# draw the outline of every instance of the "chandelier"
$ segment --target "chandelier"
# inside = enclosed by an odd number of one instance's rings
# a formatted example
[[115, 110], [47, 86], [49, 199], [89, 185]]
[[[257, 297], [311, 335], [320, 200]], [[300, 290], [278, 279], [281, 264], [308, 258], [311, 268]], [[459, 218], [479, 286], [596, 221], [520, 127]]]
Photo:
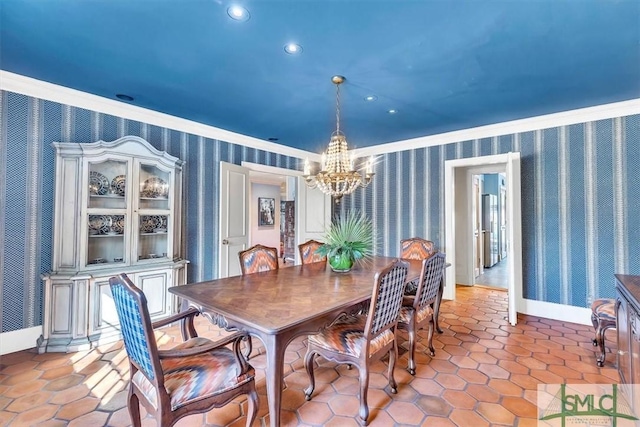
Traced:
[[336, 86], [336, 131], [332, 133], [327, 151], [322, 154], [321, 161], [321, 171], [311, 176], [309, 160], [305, 158], [303, 177], [310, 188], [318, 188], [323, 192], [333, 197], [338, 204], [343, 196], [352, 193], [357, 187], [365, 187], [370, 183], [373, 176], [373, 156], [368, 159], [363, 166], [364, 172], [354, 170], [354, 156], [349, 154], [346, 137], [340, 130], [340, 84], [346, 80], [344, 76], [333, 76], [332, 81]]

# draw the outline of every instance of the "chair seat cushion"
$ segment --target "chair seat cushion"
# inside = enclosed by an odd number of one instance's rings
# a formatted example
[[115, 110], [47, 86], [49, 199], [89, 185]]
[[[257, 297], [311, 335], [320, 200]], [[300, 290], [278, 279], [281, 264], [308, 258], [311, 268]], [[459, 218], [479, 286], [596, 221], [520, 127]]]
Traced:
[[[238, 376], [240, 369], [232, 351], [224, 346], [208, 352], [192, 356], [161, 359], [162, 368], [164, 372], [165, 388], [170, 397], [172, 410], [175, 410], [189, 403], [207, 398], [224, 392], [251, 380], [254, 375], [254, 370], [250, 369], [246, 374]], [[133, 382], [156, 408], [158, 407], [158, 397], [154, 386], [139, 370], [132, 378]], [[211, 342], [207, 339], [198, 337], [177, 345], [172, 349], [183, 349], [196, 347]]]
[[[364, 330], [367, 317], [361, 315], [357, 316], [349, 316], [341, 318], [318, 334], [309, 336], [309, 342], [328, 350], [358, 358], [366, 341], [364, 335]], [[371, 341], [369, 349], [369, 355], [373, 354], [386, 345], [393, 341], [394, 337], [393, 333], [389, 329]]]
[[[426, 319], [431, 318], [433, 314], [433, 310], [430, 305], [426, 305], [417, 312], [415, 320], [416, 323], [420, 323]], [[411, 306], [402, 306], [400, 310], [399, 315], [398, 321], [404, 323], [408, 324], [413, 313], [415, 309]]]
[[593, 302], [591, 307], [592, 311], [596, 317], [606, 320], [616, 321], [615, 310], [615, 300], [611, 299], [598, 299]]

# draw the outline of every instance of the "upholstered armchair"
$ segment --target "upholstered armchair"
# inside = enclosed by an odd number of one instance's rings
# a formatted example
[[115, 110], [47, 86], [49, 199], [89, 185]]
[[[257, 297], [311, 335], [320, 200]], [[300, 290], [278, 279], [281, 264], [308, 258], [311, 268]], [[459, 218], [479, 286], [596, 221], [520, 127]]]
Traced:
[[360, 376], [360, 401], [359, 414], [363, 424], [368, 425], [369, 411], [367, 400], [370, 367], [372, 363], [389, 354], [388, 371], [388, 381], [392, 393], [398, 392], [393, 373], [397, 356], [396, 327], [402, 302], [408, 267], [407, 262], [396, 260], [375, 275], [374, 283], [370, 307], [367, 315], [343, 315], [318, 334], [309, 336], [307, 352], [305, 358], [305, 366], [311, 383], [305, 391], [306, 399], [310, 400], [315, 387], [314, 370], [314, 357], [319, 354], [326, 359], [341, 364], [358, 366]]
[[[144, 406], [148, 414], [154, 416], [159, 426], [171, 426], [187, 415], [206, 412], [214, 408], [222, 407], [241, 395], [248, 395], [248, 412], [246, 426], [251, 426], [257, 415], [258, 398], [255, 386], [254, 370], [242, 356], [239, 344], [245, 334], [236, 333], [216, 342], [197, 336], [193, 323], [193, 317], [198, 314], [198, 310], [192, 309], [151, 324], [146, 298], [143, 292], [134, 285], [124, 273], [109, 280], [113, 298], [119, 319], [125, 347], [130, 363], [130, 380], [128, 398], [128, 408], [133, 426], [141, 427], [140, 404]], [[159, 350], [154, 335], [154, 329], [177, 321], [183, 322], [183, 337], [185, 341], [168, 350]], [[233, 344], [233, 349], [226, 348], [227, 344]]]
[[322, 262], [326, 261], [326, 256], [316, 254], [316, 250], [323, 245], [323, 243], [315, 240], [310, 240], [306, 242], [298, 245], [301, 261], [303, 265], [306, 264], [318, 262]]
[[277, 248], [269, 247], [263, 245], [257, 244], [248, 249], [239, 252], [239, 257], [242, 275], [251, 274], [266, 271], [275, 270], [279, 268], [278, 255]]
[[436, 253], [422, 261], [422, 266], [415, 297], [411, 298], [405, 298], [404, 302], [399, 314], [398, 329], [407, 330], [409, 338], [408, 371], [413, 375], [415, 375], [416, 364], [414, 360], [417, 335], [417, 331], [428, 325], [429, 329], [428, 336], [428, 345], [431, 356], [435, 356], [435, 350], [433, 346], [433, 333], [435, 325], [434, 311], [433, 306], [436, 300], [438, 292], [444, 272], [445, 264], [445, 255], [441, 253]]

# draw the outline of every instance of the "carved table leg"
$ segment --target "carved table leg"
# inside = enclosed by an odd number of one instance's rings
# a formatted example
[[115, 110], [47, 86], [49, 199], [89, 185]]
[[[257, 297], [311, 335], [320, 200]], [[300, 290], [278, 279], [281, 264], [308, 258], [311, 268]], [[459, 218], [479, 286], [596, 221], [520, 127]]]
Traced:
[[284, 340], [276, 335], [268, 335], [261, 338], [266, 348], [267, 363], [266, 366], [265, 378], [267, 387], [267, 395], [271, 427], [280, 427], [280, 415], [283, 381], [283, 369], [284, 357], [286, 346]]

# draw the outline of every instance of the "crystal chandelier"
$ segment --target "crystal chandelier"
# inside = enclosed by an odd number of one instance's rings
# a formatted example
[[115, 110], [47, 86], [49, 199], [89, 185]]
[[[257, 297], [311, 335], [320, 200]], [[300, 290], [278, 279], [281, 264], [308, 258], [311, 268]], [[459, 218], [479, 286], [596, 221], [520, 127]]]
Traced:
[[373, 176], [373, 155], [364, 163], [364, 172], [362, 173], [354, 169], [354, 159], [353, 154], [349, 155], [346, 137], [340, 130], [340, 84], [346, 80], [343, 76], [333, 76], [332, 81], [336, 86], [336, 130], [332, 135], [326, 152], [322, 153], [321, 164], [321, 171], [314, 176], [310, 172], [310, 165], [308, 159], [305, 160], [303, 177], [310, 188], [318, 188], [323, 192], [333, 197], [338, 203], [343, 196], [352, 193], [357, 187], [365, 187], [370, 183]]

